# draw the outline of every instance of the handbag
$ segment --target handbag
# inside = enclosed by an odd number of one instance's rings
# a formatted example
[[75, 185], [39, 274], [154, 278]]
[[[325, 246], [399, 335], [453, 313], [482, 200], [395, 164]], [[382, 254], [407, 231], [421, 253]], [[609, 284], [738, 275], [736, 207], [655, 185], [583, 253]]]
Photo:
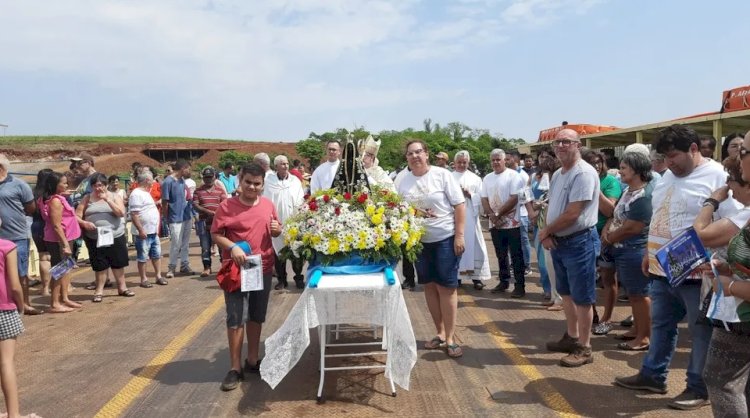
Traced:
[[216, 275], [216, 279], [220, 288], [227, 292], [233, 292], [241, 289], [241, 285], [240, 276], [241, 274], [239, 266], [230, 258], [222, 261], [221, 267]]

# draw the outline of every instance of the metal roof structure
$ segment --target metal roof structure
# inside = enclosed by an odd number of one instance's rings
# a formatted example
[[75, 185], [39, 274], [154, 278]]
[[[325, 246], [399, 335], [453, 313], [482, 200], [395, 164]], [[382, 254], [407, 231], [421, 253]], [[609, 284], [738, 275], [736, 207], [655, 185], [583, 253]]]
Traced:
[[[732, 132], [738, 132], [745, 133], [750, 131], [750, 109], [729, 112], [717, 112], [692, 116], [684, 118], [620, 129], [608, 132], [590, 134], [581, 136], [582, 141], [586, 147], [596, 149], [624, 146], [634, 143], [643, 143], [650, 144], [660, 129], [675, 124], [687, 125], [703, 135], [711, 135], [719, 140]], [[546, 145], [551, 145], [552, 140], [527, 144], [518, 148], [519, 152], [526, 153], [533, 152], [536, 148]]]

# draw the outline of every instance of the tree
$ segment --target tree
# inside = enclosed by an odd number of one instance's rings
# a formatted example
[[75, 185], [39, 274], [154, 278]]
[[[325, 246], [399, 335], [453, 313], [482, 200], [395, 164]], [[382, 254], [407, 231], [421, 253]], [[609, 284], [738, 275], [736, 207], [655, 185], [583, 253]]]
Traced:
[[225, 163], [230, 163], [234, 165], [236, 169], [249, 162], [252, 161], [253, 155], [248, 153], [231, 150], [224, 152], [220, 154], [219, 159], [219, 168], [224, 167]]
[[[314, 170], [319, 164], [324, 154], [324, 142], [320, 139], [310, 137], [297, 143], [295, 147], [298, 154], [302, 157], [307, 159], [311, 170]], [[316, 135], [319, 138], [325, 136], [326, 134], [320, 136]]]

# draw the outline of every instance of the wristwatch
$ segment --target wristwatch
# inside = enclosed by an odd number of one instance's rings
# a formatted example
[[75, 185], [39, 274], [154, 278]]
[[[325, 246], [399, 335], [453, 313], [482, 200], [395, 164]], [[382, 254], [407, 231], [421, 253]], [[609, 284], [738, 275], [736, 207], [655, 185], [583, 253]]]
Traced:
[[715, 212], [718, 210], [719, 206], [719, 201], [710, 197], [706, 199], [703, 204], [704, 207], [709, 205], [713, 206], [713, 211]]

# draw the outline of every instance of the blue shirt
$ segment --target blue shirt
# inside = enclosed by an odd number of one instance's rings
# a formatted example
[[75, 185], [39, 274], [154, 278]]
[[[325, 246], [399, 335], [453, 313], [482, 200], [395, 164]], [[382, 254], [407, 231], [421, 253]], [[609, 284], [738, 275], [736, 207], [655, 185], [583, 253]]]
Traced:
[[220, 172], [218, 177], [224, 186], [226, 190], [228, 195], [230, 195], [236, 190], [237, 186], [237, 178], [235, 175], [231, 175], [227, 176], [224, 172]]
[[186, 187], [183, 179], [177, 179], [172, 176], [167, 176], [162, 183], [162, 200], [168, 204], [167, 223], [179, 223], [183, 222], [185, 217], [187, 204], [186, 193]]

